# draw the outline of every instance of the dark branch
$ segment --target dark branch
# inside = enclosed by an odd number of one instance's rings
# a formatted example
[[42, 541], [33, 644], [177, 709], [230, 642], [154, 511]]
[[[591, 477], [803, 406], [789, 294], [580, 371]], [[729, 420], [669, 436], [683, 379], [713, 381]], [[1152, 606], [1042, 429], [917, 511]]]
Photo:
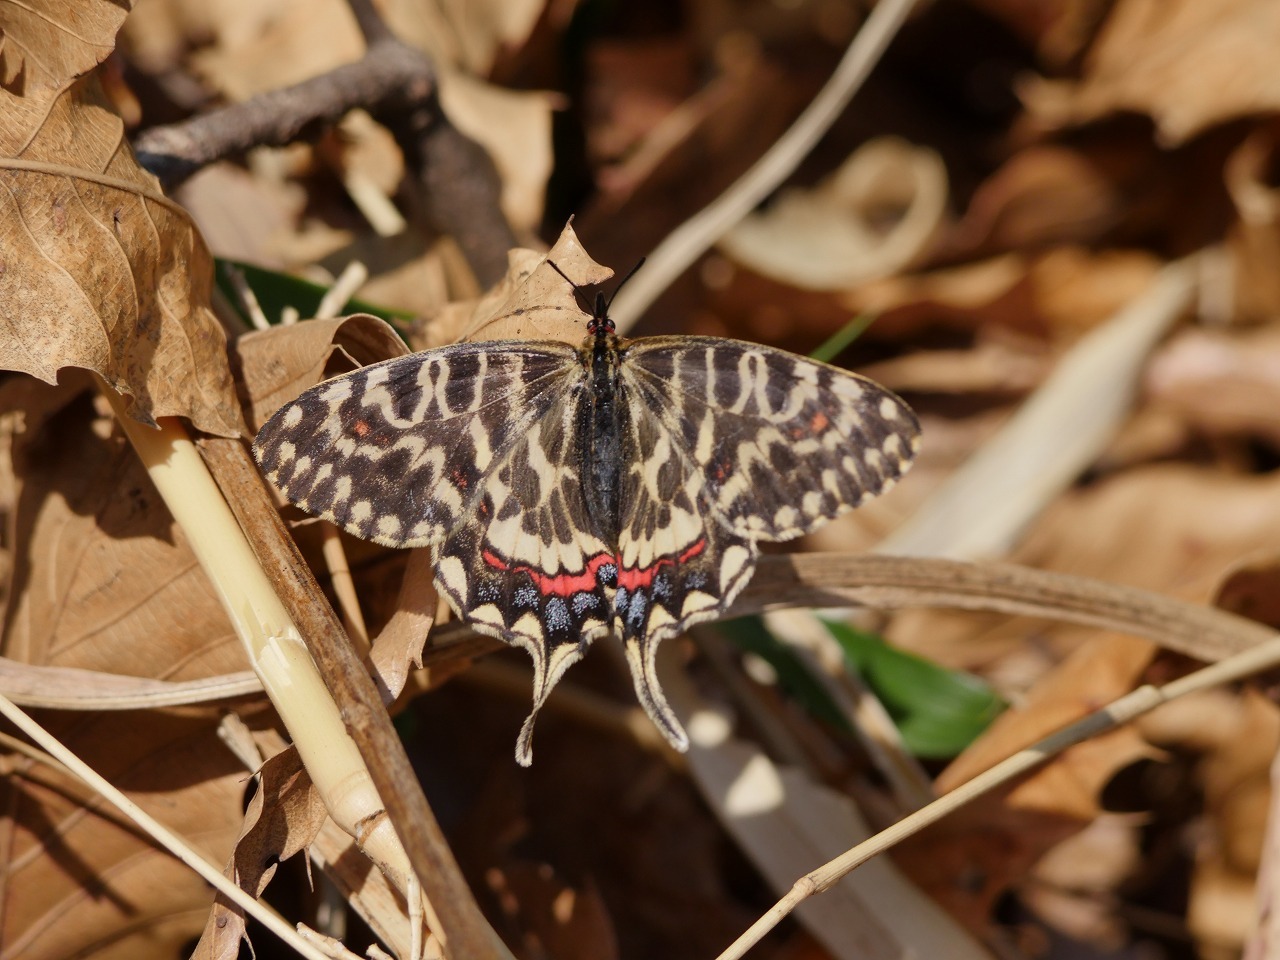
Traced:
[[170, 189], [210, 162], [241, 154], [255, 146], [282, 146], [332, 125], [353, 108], [363, 107], [391, 131], [404, 153], [407, 170], [422, 194], [422, 215], [432, 228], [455, 238], [482, 286], [491, 286], [506, 273], [507, 251], [518, 243], [499, 206], [501, 183], [489, 154], [453, 127], [440, 109], [434, 66], [425, 54], [391, 36], [361, 0], [352, 0], [352, 7], [366, 36], [378, 36], [361, 60], [285, 89], [274, 91], [175, 124], [148, 130], [139, 136], [134, 146], [140, 162]]

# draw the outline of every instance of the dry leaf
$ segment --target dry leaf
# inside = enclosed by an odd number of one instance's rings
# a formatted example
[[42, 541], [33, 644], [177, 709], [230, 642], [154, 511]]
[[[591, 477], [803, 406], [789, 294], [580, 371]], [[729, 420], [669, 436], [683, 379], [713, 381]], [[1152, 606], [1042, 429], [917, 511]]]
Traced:
[[29, 0], [7, 5], [0, 20], [0, 85], [13, 94], [31, 97], [58, 89], [100, 64], [113, 51], [116, 36], [132, 5], [132, 1], [89, 0], [67, 3], [63, 0]]
[[1088, 54], [1081, 83], [1041, 81], [1027, 84], [1023, 92], [1028, 109], [1042, 121], [1055, 126], [1087, 122], [1117, 111], [1139, 111], [1153, 117], [1164, 145], [1179, 145], [1211, 125], [1280, 109], [1280, 76], [1275, 69], [1275, 51], [1280, 44], [1280, 6], [1269, 0], [1119, 0]]
[[115, 389], [128, 396], [131, 415], [147, 423], [161, 416], [186, 416], [203, 431], [226, 436], [242, 435], [244, 428], [231, 380], [224, 333], [209, 308], [213, 261], [184, 211], [162, 195], [125, 146], [122, 122], [105, 106], [96, 82], [85, 80], [60, 93], [52, 102], [25, 101], [0, 90], [0, 158], [0, 179], [5, 185], [0, 217], [0, 302], [5, 322], [0, 327], [0, 367], [25, 372], [53, 384], [64, 367], [80, 367], [97, 372]]
[[19, 494], [13, 523], [13, 572], [7, 596], [3, 638], [4, 655], [25, 662], [171, 680], [192, 679], [246, 670], [248, 663], [218, 599], [131, 447], [114, 428], [111, 412], [95, 409], [94, 396], [82, 378], [78, 387], [46, 388], [28, 380], [10, 380], [0, 400], [4, 409], [25, 411], [25, 426], [12, 437], [13, 472]]
[[942, 226], [948, 199], [947, 174], [940, 156], [931, 149], [914, 146], [895, 137], [873, 139], [858, 149], [832, 175], [812, 189], [784, 191], [764, 213], [749, 215], [720, 240], [719, 247], [729, 256], [758, 273], [808, 290], [843, 290], [874, 278], [896, 274], [923, 261]]
[[404, 690], [410, 665], [422, 668], [422, 650], [435, 619], [438, 597], [434, 582], [434, 572], [429, 549], [419, 549], [410, 551], [394, 613], [372, 643], [369, 655], [370, 667], [384, 699], [389, 705]]
[[[183, 864], [142, 837], [120, 813], [84, 788], [76, 778], [9, 752], [0, 757], [0, 825], [8, 839], [0, 867], [0, 938], [5, 955], [32, 960], [62, 960], [74, 956], [105, 960], [182, 955], [203, 924], [212, 898], [207, 883]], [[214, 862], [224, 861], [242, 819], [244, 772], [215, 736], [215, 712], [177, 710], [157, 712], [56, 713], [42, 718], [55, 735], [99, 773]]]
[[[570, 224], [566, 225], [556, 243], [530, 272], [528, 256], [512, 257], [508, 274], [491, 295], [482, 300], [462, 338], [469, 341], [513, 339], [560, 340], [577, 345], [586, 337], [586, 322], [589, 318], [574, 288], [599, 284], [613, 275], [612, 270], [597, 263], [587, 255]], [[490, 315], [485, 313], [500, 290], [513, 291]]]
[[[260, 897], [276, 871], [278, 864], [309, 846], [325, 822], [328, 813], [293, 747], [289, 747], [271, 758], [258, 770], [259, 782], [248, 809], [227, 872], [238, 885], [256, 898]], [[199, 942], [191, 956], [200, 960], [237, 960], [245, 933], [245, 919], [242, 910], [218, 895]]]

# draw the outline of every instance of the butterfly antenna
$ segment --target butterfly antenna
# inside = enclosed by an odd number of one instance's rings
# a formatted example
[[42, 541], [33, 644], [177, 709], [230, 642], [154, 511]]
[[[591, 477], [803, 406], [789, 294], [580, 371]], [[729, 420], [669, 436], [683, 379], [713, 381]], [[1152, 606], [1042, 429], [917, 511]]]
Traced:
[[606, 305], [606, 311], [611, 307], [612, 303], [622, 288], [639, 270], [644, 265], [646, 258], [641, 257], [617, 285], [610, 296]]

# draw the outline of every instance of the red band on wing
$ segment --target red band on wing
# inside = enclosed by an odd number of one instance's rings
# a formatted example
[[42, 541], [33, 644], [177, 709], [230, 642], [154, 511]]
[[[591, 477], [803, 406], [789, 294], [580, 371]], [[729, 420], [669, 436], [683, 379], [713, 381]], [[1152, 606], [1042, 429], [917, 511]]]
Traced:
[[633, 592], [637, 587], [648, 587], [652, 582], [658, 570], [665, 565], [676, 565], [684, 563], [702, 553], [706, 547], [706, 538], [702, 537], [676, 557], [667, 557], [661, 558], [645, 567], [628, 569], [619, 567], [617, 578], [617, 587]]
[[606, 554], [597, 555], [589, 560], [584, 571], [577, 574], [562, 573], [554, 575], [549, 575], [526, 564], [511, 564], [491, 551], [485, 550], [482, 555], [485, 562], [491, 567], [500, 571], [516, 573], [523, 572], [528, 574], [542, 594], [568, 597], [581, 592], [593, 592], [598, 585], [597, 574], [600, 567], [606, 564], [614, 562], [614, 558]]
[[482, 558], [491, 568], [504, 572], [528, 574], [542, 594], [567, 597], [577, 593], [594, 591], [598, 585], [598, 570], [606, 564], [614, 564], [617, 569], [617, 587], [630, 591], [650, 585], [659, 569], [664, 566], [681, 564], [701, 554], [706, 549], [706, 538], [702, 537], [676, 557], [663, 557], [645, 567], [626, 569], [617, 564], [616, 558], [607, 554], [599, 554], [589, 560], [583, 572], [575, 574], [562, 573], [549, 575], [526, 564], [512, 564], [490, 550], [483, 551]]

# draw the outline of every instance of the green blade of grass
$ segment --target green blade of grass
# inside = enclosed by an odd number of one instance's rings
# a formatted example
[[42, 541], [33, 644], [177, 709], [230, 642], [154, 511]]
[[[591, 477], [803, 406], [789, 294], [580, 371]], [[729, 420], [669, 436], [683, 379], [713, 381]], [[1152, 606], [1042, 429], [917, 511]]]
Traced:
[[919, 657], [888, 645], [879, 637], [843, 623], [823, 620], [824, 625], [841, 646], [850, 668], [856, 670], [880, 699], [900, 730], [908, 750], [918, 757], [938, 759], [953, 757], [970, 744], [1005, 707], [1005, 703], [980, 679], [970, 674], [946, 669]]
[[[224, 265], [229, 265], [239, 269], [258, 300], [264, 314], [271, 323], [278, 323], [284, 307], [294, 307], [302, 318], [313, 317], [328, 287], [287, 274], [228, 259], [218, 258], [215, 277], [220, 290], [241, 315], [247, 326], [250, 319], [242, 314], [238, 297], [226, 276]], [[368, 313], [390, 322], [411, 319], [412, 313], [395, 310], [354, 298], [344, 306], [343, 313]]]

